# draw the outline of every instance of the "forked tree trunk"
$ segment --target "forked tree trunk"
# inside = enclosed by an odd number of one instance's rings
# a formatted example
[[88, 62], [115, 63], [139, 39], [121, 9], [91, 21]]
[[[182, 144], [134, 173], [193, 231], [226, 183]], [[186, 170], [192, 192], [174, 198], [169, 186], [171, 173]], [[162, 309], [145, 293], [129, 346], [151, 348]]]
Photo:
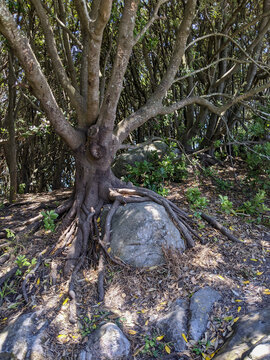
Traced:
[[[74, 239], [68, 251], [68, 260], [65, 267], [65, 273], [68, 274], [81, 257], [84, 256], [89, 246], [93, 246], [93, 236], [96, 235], [95, 222], [100, 213], [103, 204], [108, 203], [113, 200], [111, 194], [115, 188], [122, 188], [127, 186], [114, 176], [111, 170], [111, 164], [113, 160], [114, 152], [113, 141], [104, 140], [104, 130], [99, 137], [99, 130], [97, 126], [92, 126], [88, 131], [87, 140], [84, 145], [75, 151], [76, 172], [75, 185], [72, 197], [72, 206], [63, 221], [62, 227], [64, 231], [73, 228]], [[106, 139], [112, 138], [112, 134], [107, 133]]]

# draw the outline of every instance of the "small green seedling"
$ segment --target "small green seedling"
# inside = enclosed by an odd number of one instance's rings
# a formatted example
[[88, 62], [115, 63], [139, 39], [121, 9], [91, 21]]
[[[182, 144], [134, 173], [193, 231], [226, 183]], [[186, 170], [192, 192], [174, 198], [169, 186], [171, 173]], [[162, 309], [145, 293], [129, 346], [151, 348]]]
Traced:
[[49, 230], [53, 232], [55, 231], [55, 225], [54, 221], [58, 216], [58, 214], [53, 210], [49, 210], [51, 211], [42, 211], [41, 214], [42, 214], [44, 218], [43, 221], [45, 230]]

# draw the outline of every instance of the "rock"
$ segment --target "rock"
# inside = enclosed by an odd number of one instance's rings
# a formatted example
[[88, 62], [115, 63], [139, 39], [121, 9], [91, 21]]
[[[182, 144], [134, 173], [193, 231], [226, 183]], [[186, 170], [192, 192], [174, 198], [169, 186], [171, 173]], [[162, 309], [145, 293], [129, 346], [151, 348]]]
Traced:
[[191, 299], [190, 307], [191, 315], [189, 333], [193, 340], [198, 341], [206, 330], [209, 314], [212, 308], [213, 304], [221, 298], [221, 296], [218, 292], [213, 289], [209, 287], [206, 287], [201, 289], [194, 294]]
[[256, 345], [254, 349], [249, 353], [250, 354], [243, 359], [246, 360], [270, 360], [270, 335], [264, 339], [261, 342], [260, 340], [260, 344]]
[[127, 359], [130, 349], [130, 344], [128, 340], [120, 329], [113, 323], [108, 323], [103, 325], [97, 330], [91, 334], [87, 344], [86, 349], [82, 351], [79, 355], [78, 360], [108, 360]]
[[141, 162], [145, 160], [149, 160], [151, 155], [155, 150], [160, 157], [168, 152], [168, 146], [164, 142], [160, 141], [155, 141], [152, 143], [147, 143], [149, 142], [139, 144], [137, 148], [123, 153], [118, 155], [112, 167], [114, 174], [119, 177], [126, 175], [126, 166], [129, 165], [135, 166], [135, 162]]
[[45, 354], [42, 344], [46, 335], [45, 331], [48, 325], [46, 321], [41, 319], [38, 313], [29, 313], [23, 315], [19, 317], [11, 324], [6, 327], [0, 335], [0, 359], [10, 359], [21, 360], [25, 359], [42, 360], [49, 360], [48, 354]]
[[187, 337], [187, 324], [188, 316], [187, 318], [188, 305], [188, 301], [183, 299], [177, 299], [171, 307], [171, 311], [158, 321], [156, 325], [161, 331], [165, 336], [166, 341], [174, 343], [175, 351], [182, 351], [186, 349], [186, 344], [182, 334], [183, 332]]
[[234, 333], [231, 338], [229, 338], [222, 348], [220, 352], [216, 355], [215, 360], [236, 360], [244, 358], [244, 360], [270, 360], [270, 341], [269, 337], [270, 331], [270, 306], [268, 308], [253, 312], [244, 316], [234, 325]]
[[157, 204], [152, 202], [143, 202], [145, 203], [129, 204], [119, 207], [112, 219], [112, 224], [111, 247], [112, 255], [120, 258], [126, 263], [136, 267], [148, 267], [162, 264], [164, 261], [162, 246], [174, 248], [181, 251], [185, 250], [185, 244], [178, 230], [172, 222], [163, 206]]

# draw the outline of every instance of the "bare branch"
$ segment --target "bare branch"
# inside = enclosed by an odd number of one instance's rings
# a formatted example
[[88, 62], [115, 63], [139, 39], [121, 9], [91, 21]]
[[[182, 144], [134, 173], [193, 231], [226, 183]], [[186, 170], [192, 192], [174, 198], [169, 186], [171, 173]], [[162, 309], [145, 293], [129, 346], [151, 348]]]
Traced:
[[35, 8], [39, 18], [45, 36], [47, 48], [49, 53], [51, 57], [52, 62], [57, 75], [63, 87], [67, 93], [70, 99], [72, 104], [76, 110], [79, 119], [83, 119], [85, 115], [83, 111], [83, 100], [79, 92], [74, 87], [71, 83], [67, 75], [61, 60], [59, 56], [54, 36], [53, 30], [50, 24], [50, 22], [42, 5], [40, 0], [31, 0]]
[[169, 0], [159, 0], [154, 10], [154, 12], [152, 16], [148, 22], [138, 35], [135, 37], [134, 41], [133, 46], [141, 39], [152, 25], [153, 24], [155, 20], [159, 19], [158, 13], [160, 6], [167, 2]]
[[82, 45], [80, 41], [78, 39], [66, 25], [59, 19], [57, 15], [51, 13], [49, 8], [46, 4], [42, 4], [45, 9], [50, 16], [56, 20], [56, 21], [61, 27], [70, 37], [78, 47], [78, 48], [82, 49]]
[[195, 75], [210, 68], [210, 67], [214, 66], [220, 62], [225, 61], [231, 61], [237, 63], [251, 63], [251, 61], [243, 60], [245, 59], [241, 60], [235, 58], [229, 57], [223, 57], [225, 58], [221, 58], [213, 62], [206, 66], [194, 71], [192, 71], [187, 74], [175, 79], [174, 82], [174, 83], [185, 79]]

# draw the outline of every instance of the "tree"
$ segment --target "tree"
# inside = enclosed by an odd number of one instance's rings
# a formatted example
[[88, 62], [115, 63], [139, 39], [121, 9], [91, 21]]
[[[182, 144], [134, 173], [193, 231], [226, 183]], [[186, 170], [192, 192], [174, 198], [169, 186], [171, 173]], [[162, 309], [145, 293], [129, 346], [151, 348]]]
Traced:
[[[204, 0], [200, 2], [199, 8], [196, 0], [187, 0], [180, 2], [162, 0], [145, 2], [137, 0], [114, 1], [110, 0], [94, 0], [90, 3], [84, 0], [47, 2], [47, 6], [39, 0], [32, 0], [23, 5], [19, 2], [24, 20], [19, 27], [14, 19], [19, 15], [11, 6], [9, 11], [4, 0], [0, 0], [0, 32], [8, 41], [24, 70], [25, 76], [35, 96], [57, 134], [63, 139], [73, 152], [76, 163], [76, 176], [74, 192], [71, 199], [59, 209], [59, 212], [67, 211], [63, 224], [62, 244], [74, 239], [68, 253], [69, 260], [64, 268], [67, 274], [77, 263], [73, 259], [80, 259], [78, 266], [83, 262], [89, 237], [93, 238], [96, 219], [104, 203], [114, 202], [109, 218], [119, 203], [152, 200], [164, 205], [185, 237], [190, 247], [194, 244], [192, 237], [193, 231], [188, 224], [185, 214], [168, 201], [148, 190], [140, 189], [117, 179], [111, 171], [111, 164], [116, 153], [131, 132], [137, 129], [152, 118], [176, 112], [185, 107], [197, 105], [216, 115], [221, 120], [229, 109], [243, 101], [270, 87], [270, 82], [264, 79], [253, 87], [247, 87], [246, 91], [232, 98], [218, 94], [219, 98], [215, 101], [216, 94], [210, 93], [197, 95], [192, 88], [192, 82], [189, 83], [187, 95], [182, 98], [170, 96], [173, 88], [188, 76], [181, 76], [179, 68], [184, 68], [184, 54], [191, 57], [196, 55], [186, 52], [197, 42], [211, 38], [223, 38], [224, 45], [228, 41], [236, 46], [235, 40], [225, 33], [198, 34], [201, 24], [198, 14], [207, 7]], [[117, 109], [126, 80], [127, 68], [137, 78], [136, 71], [132, 66], [138, 46], [142, 47], [142, 52], [151, 83], [138, 104], [130, 104], [128, 112], [123, 119], [117, 119]], [[147, 46], [146, 35], [156, 24], [160, 26], [156, 33], [161, 36], [159, 40], [170, 45], [165, 49], [160, 45], [165, 57], [162, 67], [154, 64], [157, 59], [147, 57]], [[46, 48], [59, 86], [52, 86], [51, 75], [46, 74], [35, 45], [35, 38], [41, 27]], [[38, 15], [34, 20], [37, 24], [36, 33], [23, 34], [30, 20], [29, 13]], [[60, 100], [63, 96], [68, 97], [70, 105], [70, 114], [65, 112]], [[234, 21], [233, 15], [240, 13], [234, 1], [221, 1], [220, 4], [227, 3], [235, 10], [230, 20]], [[166, 17], [166, 10], [170, 17], [167, 28]], [[250, 5], [246, 0], [241, 3], [243, 7]], [[165, 6], [164, 17], [158, 16]], [[245, 55], [254, 62], [252, 58], [244, 50]], [[214, 65], [227, 59], [218, 59]], [[231, 57], [231, 64], [238, 62]], [[223, 76], [223, 69], [216, 77]], [[145, 75], [141, 74], [141, 80], [145, 80]], [[136, 89], [140, 89], [139, 78]], [[269, 12], [262, 16], [269, 18]], [[218, 89], [217, 83], [212, 89]], [[154, 73], [155, 66], [159, 69]]]

